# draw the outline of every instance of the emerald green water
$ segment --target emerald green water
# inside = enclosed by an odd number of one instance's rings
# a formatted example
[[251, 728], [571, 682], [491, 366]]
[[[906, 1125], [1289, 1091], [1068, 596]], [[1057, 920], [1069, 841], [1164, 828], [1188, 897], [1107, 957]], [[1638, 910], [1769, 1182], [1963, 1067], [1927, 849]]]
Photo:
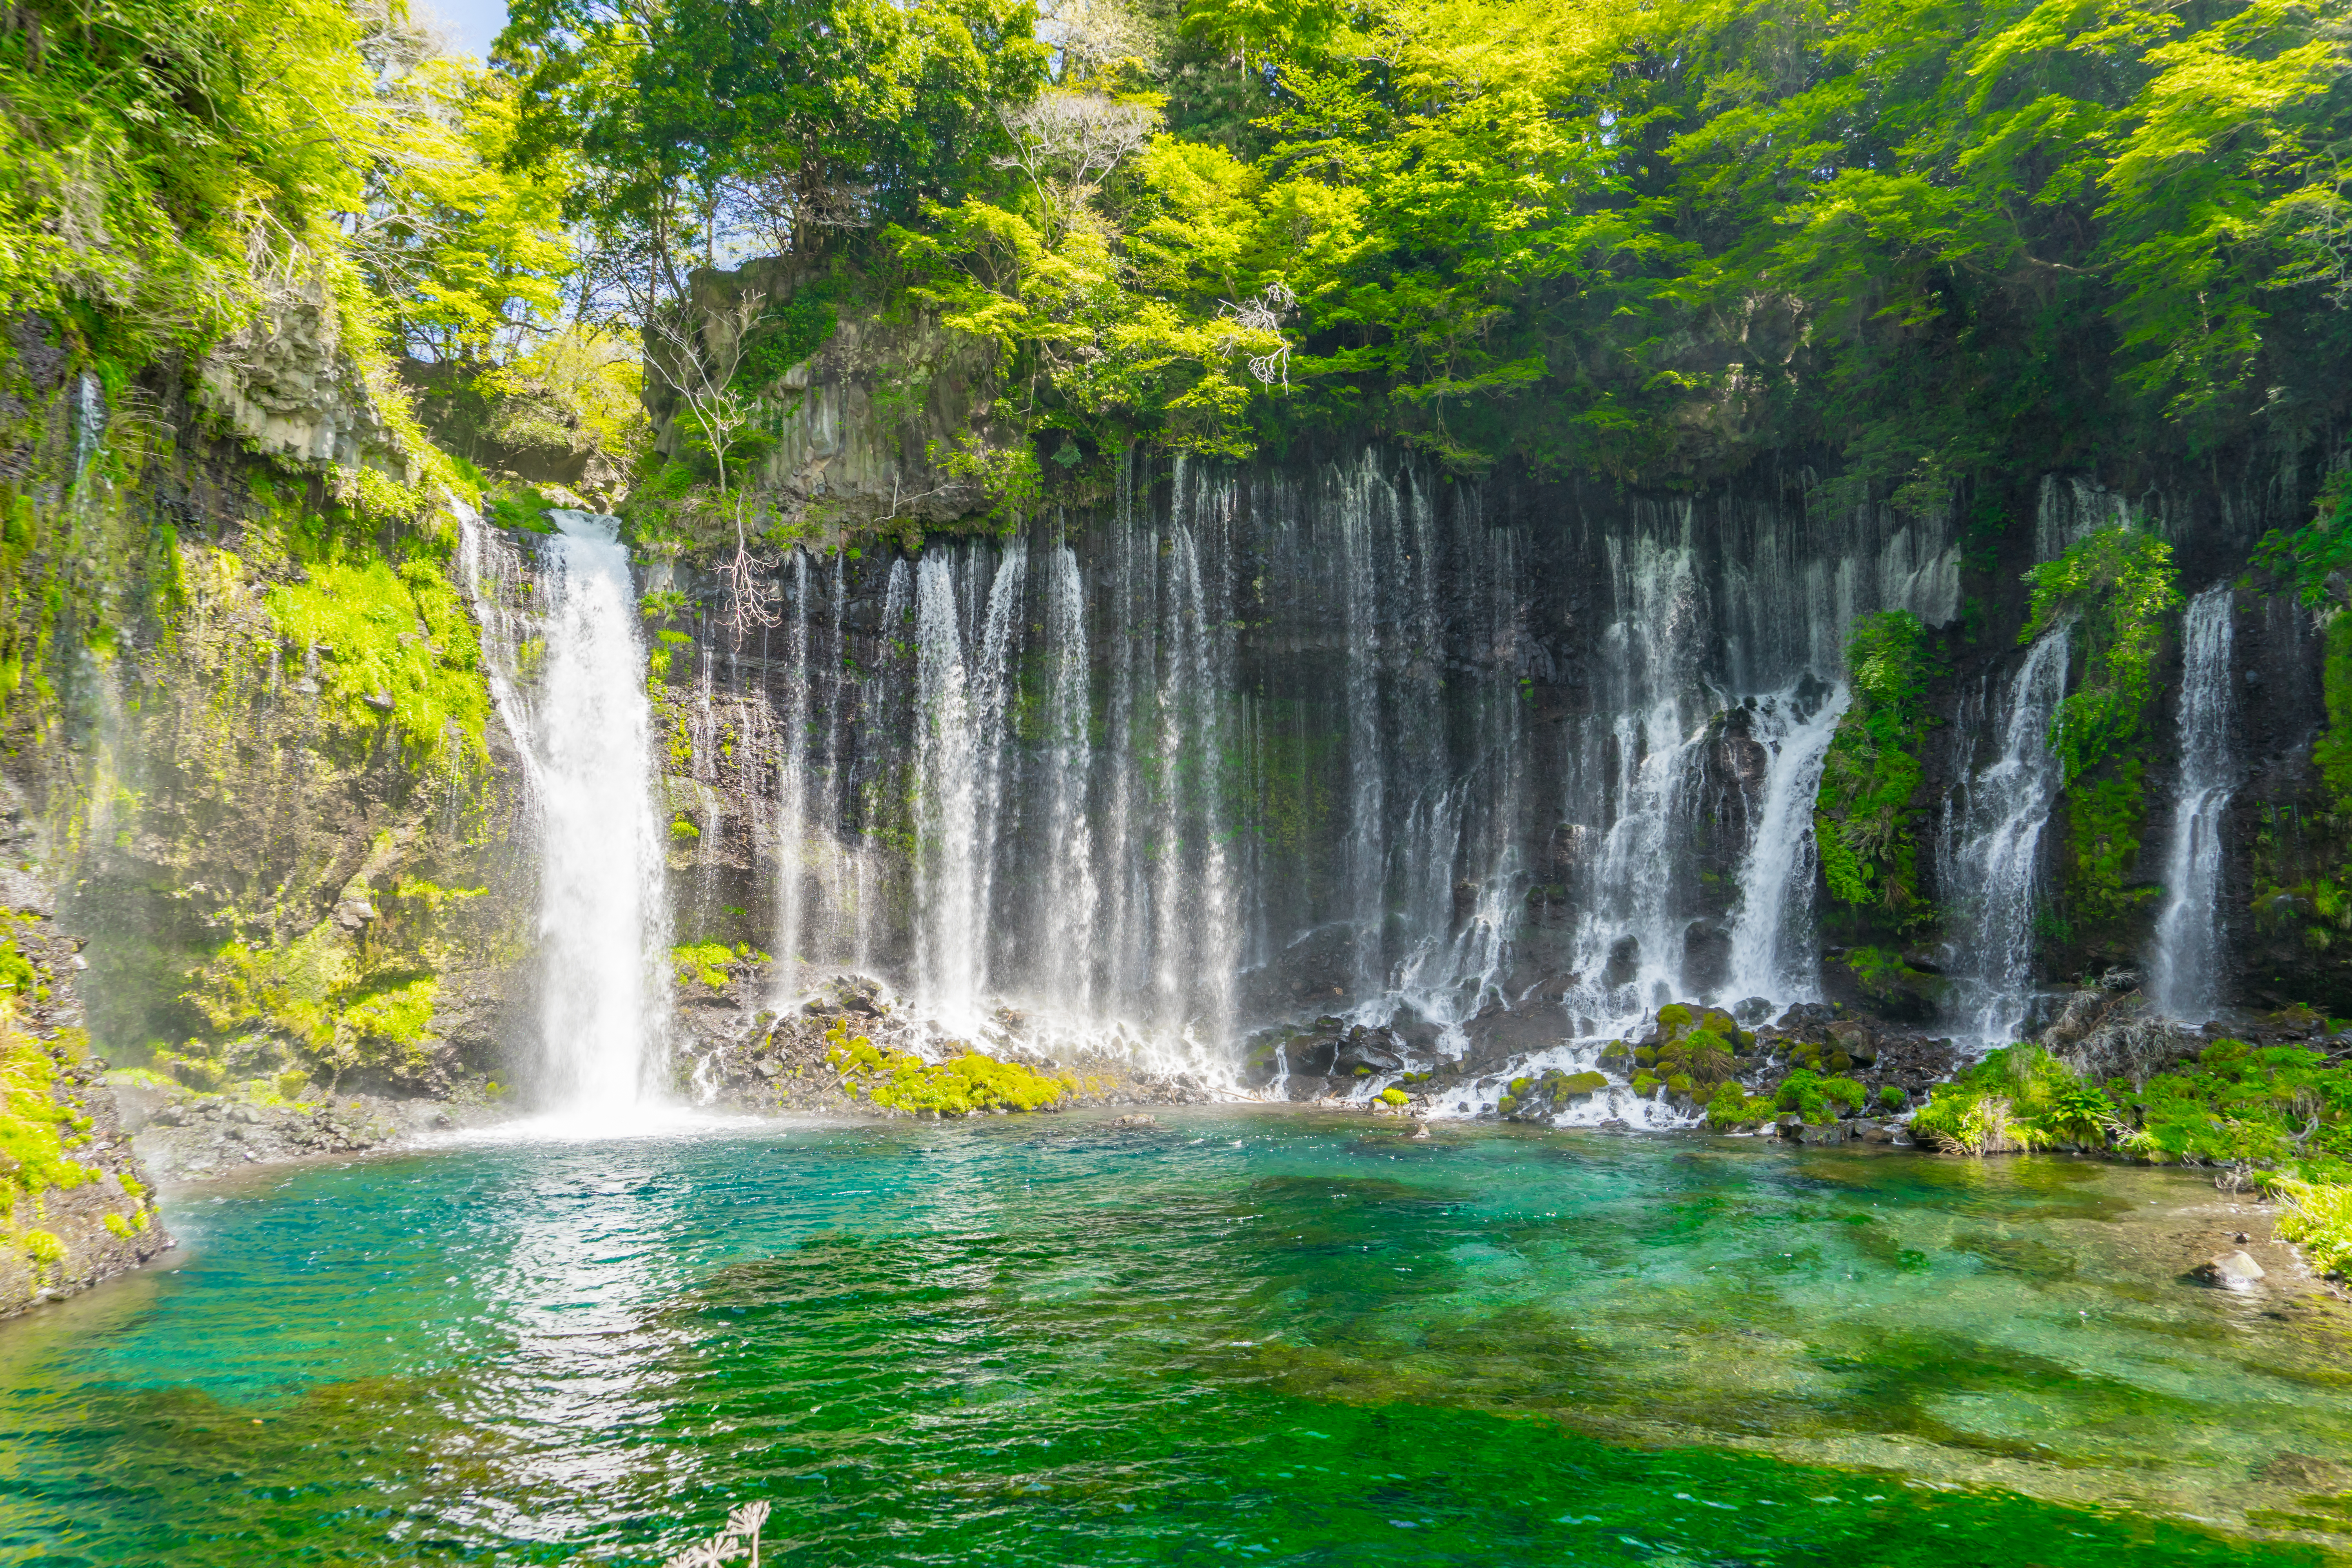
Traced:
[[657, 1563], [751, 1498], [772, 1500], [771, 1559], [810, 1563], [2186, 1563], [2325, 1562], [2352, 1519], [2327, 1466], [2352, 1460], [2352, 1338], [2339, 1311], [2196, 1289], [2177, 1279], [2189, 1247], [2211, 1251], [2227, 1204], [2197, 1178], [2053, 1157], [1974, 1163], [1729, 1142], [1458, 1131], [1417, 1146], [1362, 1121], [1218, 1112], [1135, 1133], [1074, 1118], [776, 1131], [596, 1144], [494, 1143], [294, 1172], [172, 1207], [178, 1263], [0, 1328], [0, 1561], [66, 1563]]

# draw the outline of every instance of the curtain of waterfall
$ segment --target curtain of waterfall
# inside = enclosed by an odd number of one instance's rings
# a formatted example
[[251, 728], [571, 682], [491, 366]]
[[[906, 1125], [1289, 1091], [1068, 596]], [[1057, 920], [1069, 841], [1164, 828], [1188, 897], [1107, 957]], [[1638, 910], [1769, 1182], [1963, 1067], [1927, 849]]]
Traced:
[[1105, 510], [998, 542], [937, 542], [885, 567], [790, 559], [768, 689], [777, 710], [775, 944], [781, 957], [882, 973], [956, 1030], [985, 1029], [1008, 1003], [1035, 1028], [1126, 1040], [1166, 1065], [1226, 1068], [1238, 1034], [1276, 1019], [1337, 1014], [1444, 1057], [1478, 1049], [1497, 1014], [1526, 1020], [1515, 1040], [1586, 1053], [1664, 999], [1786, 1003], [1816, 995], [1811, 802], [1843, 704], [1842, 645], [1853, 616], [1893, 605], [1947, 620], [1957, 604], [1957, 558], [1947, 519], [1819, 518], [1766, 503], [1639, 502], [1603, 517], [1489, 517], [1476, 487], [1444, 484], [1392, 455], [1365, 450], [1305, 479], [1129, 454]]

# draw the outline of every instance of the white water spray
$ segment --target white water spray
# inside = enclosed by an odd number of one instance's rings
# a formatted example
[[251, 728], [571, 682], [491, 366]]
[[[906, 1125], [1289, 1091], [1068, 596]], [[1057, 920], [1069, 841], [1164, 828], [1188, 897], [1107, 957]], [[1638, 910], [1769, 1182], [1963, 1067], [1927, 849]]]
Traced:
[[545, 672], [527, 717], [541, 822], [541, 1021], [545, 1095], [553, 1110], [587, 1119], [623, 1115], [654, 1097], [648, 1079], [666, 1012], [667, 927], [661, 826], [652, 796], [652, 726], [627, 551], [617, 540], [615, 519], [558, 510], [549, 514], [562, 531], [549, 545], [542, 592], [547, 600]]
[[2193, 1023], [2214, 1005], [2221, 965], [2221, 881], [2223, 866], [2223, 817], [2237, 785], [2237, 769], [2230, 741], [2233, 590], [2225, 583], [2196, 595], [2184, 617], [2184, 675], [2179, 713], [2180, 771], [2172, 837], [2163, 877], [2168, 897], [2156, 926], [2151, 980], [2152, 997], [2161, 1011]]

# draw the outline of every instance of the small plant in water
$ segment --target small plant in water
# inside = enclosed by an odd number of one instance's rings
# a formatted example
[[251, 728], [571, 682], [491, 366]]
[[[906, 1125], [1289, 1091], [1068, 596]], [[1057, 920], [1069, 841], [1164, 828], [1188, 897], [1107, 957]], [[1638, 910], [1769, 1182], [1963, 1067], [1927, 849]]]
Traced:
[[760, 1563], [761, 1532], [770, 1513], [770, 1504], [763, 1500], [744, 1504], [732, 1511], [721, 1531], [708, 1542], [698, 1543], [667, 1560], [663, 1568], [714, 1568], [744, 1557], [753, 1568]]

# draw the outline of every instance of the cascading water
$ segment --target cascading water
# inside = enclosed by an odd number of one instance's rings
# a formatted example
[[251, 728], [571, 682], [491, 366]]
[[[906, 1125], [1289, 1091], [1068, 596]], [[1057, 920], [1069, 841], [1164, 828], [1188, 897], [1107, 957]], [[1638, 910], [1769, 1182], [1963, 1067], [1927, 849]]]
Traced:
[[1829, 691], [1810, 681], [1757, 704], [1751, 735], [1772, 752], [1761, 807], [1738, 879], [1742, 900], [1731, 928], [1728, 980], [1723, 994], [1733, 1000], [1762, 996], [1778, 1004], [1816, 999], [1819, 968], [1812, 947], [1817, 853], [1811, 824], [1824, 763], [1850, 697], [1843, 687]]
[[645, 666], [627, 551], [616, 539], [616, 519], [560, 510], [548, 514], [562, 531], [547, 543], [542, 579], [544, 670], [526, 713], [541, 839], [541, 1027], [544, 1096], [551, 1108], [570, 1115], [603, 1119], [625, 1113], [652, 1096], [649, 1077], [666, 1012], [667, 926], [661, 826], [650, 791], [655, 773]]
[[1964, 701], [1955, 732], [1964, 737], [1997, 731], [2002, 747], [1992, 763], [1971, 774], [1966, 769], [1948, 803], [1939, 839], [1938, 878], [1948, 904], [1958, 916], [1951, 956], [1955, 988], [1948, 1011], [1979, 1049], [1998, 1047], [2016, 1039], [2028, 1012], [2035, 894], [2039, 884], [2040, 840], [2061, 782], [2062, 766], [2050, 742], [2051, 723], [2064, 695], [2070, 647], [2068, 629], [2062, 624], [2038, 640], [1996, 704], [1990, 700], [1990, 683]]
[[2234, 595], [2226, 583], [2199, 594], [2189, 605], [2183, 626], [2183, 675], [2179, 714], [2180, 771], [2171, 837], [2164, 872], [2166, 900], [2156, 926], [2149, 990], [2158, 1008], [2174, 1016], [2194, 1022], [2213, 1006], [2222, 963], [2221, 890], [2224, 816], [2239, 779], [2231, 737]]
[[[775, 993], [779, 1003], [789, 1003], [799, 992], [809, 869], [806, 844], [809, 806], [808, 742], [812, 711], [811, 605], [809, 557], [796, 549], [789, 561], [793, 581], [788, 631], [789, 687], [780, 746], [779, 806], [776, 858]], [[757, 754], [747, 746], [746, 756]]]
[[1239, 1035], [1265, 1024], [1326, 1014], [1386, 1029], [1423, 1061], [1597, 1047], [1664, 999], [1786, 1002], [1814, 995], [1810, 803], [1843, 698], [1834, 682], [1853, 616], [1898, 605], [1938, 623], [1955, 613], [1958, 563], [1947, 521], [1865, 511], [1832, 521], [1749, 503], [1637, 503], [1630, 521], [1487, 520], [1479, 495], [1370, 450], [1303, 482], [1180, 459], [1157, 476], [1130, 458], [1107, 513], [998, 543], [938, 543], [884, 567], [788, 560], [776, 595], [792, 603], [764, 679], [777, 720], [775, 843], [802, 873], [775, 894], [778, 950], [899, 979], [944, 1036], [1109, 1045], [1162, 1067], [1233, 1071]]

